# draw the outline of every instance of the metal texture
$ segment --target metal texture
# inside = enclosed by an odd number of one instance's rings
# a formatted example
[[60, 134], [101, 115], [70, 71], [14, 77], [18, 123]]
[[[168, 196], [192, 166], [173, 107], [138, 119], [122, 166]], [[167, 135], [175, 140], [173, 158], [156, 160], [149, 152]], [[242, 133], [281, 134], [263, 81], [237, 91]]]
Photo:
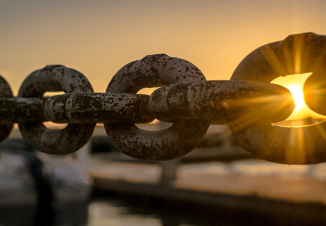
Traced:
[[[51, 154], [69, 154], [79, 149], [90, 139], [96, 123], [105, 123], [105, 128], [109, 138], [121, 151], [132, 157], [147, 160], [171, 160], [185, 155], [197, 146], [202, 140], [212, 119], [214, 125], [227, 123], [237, 143], [259, 158], [273, 162], [291, 164], [310, 164], [326, 162], [326, 122], [302, 127], [273, 126], [269, 123], [280, 121], [289, 116], [293, 109], [293, 98], [285, 87], [267, 84], [277, 77], [297, 73], [314, 72], [308, 79], [305, 86], [307, 103], [311, 100], [311, 106], [317, 102], [322, 105], [323, 95], [322, 90], [326, 83], [323, 79], [326, 56], [326, 37], [310, 33], [288, 36], [285, 40], [262, 46], [251, 53], [239, 64], [232, 76], [231, 81], [207, 81], [202, 73], [196, 66], [185, 60], [168, 56], [164, 54], [152, 55], [126, 65], [117, 72], [109, 84], [106, 93], [94, 93], [90, 83], [80, 72], [60, 65], [47, 66], [30, 74], [23, 83], [19, 91], [18, 97], [14, 98], [7, 82], [0, 76], [0, 142], [8, 136], [12, 128], [13, 122], [18, 122], [23, 138], [36, 149]], [[133, 123], [146, 123], [153, 120], [152, 114], [162, 121], [174, 122], [170, 128], [159, 131], [147, 131], [138, 129]], [[41, 122], [48, 120], [59, 123], [70, 122], [64, 130], [49, 130]], [[134, 94], [143, 88], [163, 86], [150, 96]], [[67, 94], [50, 97], [46, 100], [42, 95], [47, 91], [63, 91]], [[316, 105], [319, 112], [325, 108]]]
[[[311, 110], [312, 110], [319, 114], [326, 115], [326, 107], [325, 103], [326, 97], [326, 70], [321, 70], [317, 73], [313, 73], [305, 82], [303, 91], [304, 95], [305, 102]], [[325, 46], [325, 48], [320, 48], [320, 50], [324, 51], [325, 56], [326, 54], [326, 48]], [[326, 55], [324, 59], [324, 63], [326, 67]], [[326, 45], [326, 38], [325, 36], [324, 42], [326, 47]]]
[[[264, 120], [253, 123], [246, 121], [240, 121], [236, 119], [236, 115], [232, 114], [228, 117], [228, 125], [237, 143], [249, 152], [259, 158], [273, 162], [289, 164], [314, 164], [326, 161], [326, 139], [324, 139], [326, 131], [326, 122], [302, 127], [293, 127], [273, 126]], [[325, 65], [325, 36], [317, 35], [313, 33], [306, 33], [288, 36], [285, 40], [272, 43], [260, 47], [249, 54], [238, 66], [232, 75], [231, 80], [243, 80], [252, 81], [269, 82], [280, 76], [285, 76], [291, 74], [313, 72], [313, 76], [324, 70]]]
[[[146, 131], [138, 129], [134, 124], [120, 125], [108, 124], [104, 124], [108, 136], [121, 151], [130, 156], [138, 159], [151, 160], [171, 160], [182, 156], [188, 153], [200, 143], [204, 136], [210, 124], [210, 119], [194, 119], [190, 120], [176, 120], [170, 128], [160, 131]], [[172, 84], [184, 81], [206, 81], [205, 77], [199, 69], [189, 62], [178, 58], [170, 57], [164, 54], [148, 55], [141, 60], [135, 61], [128, 64], [121, 68], [113, 77], [106, 91], [108, 93], [135, 93], [144, 88], [155, 87]]]
[[119, 94], [107, 93], [70, 93], [68, 94], [60, 95], [51, 97], [46, 101], [44, 109], [45, 109], [44, 113], [49, 120], [56, 123], [117, 123], [121, 124], [126, 123], [148, 123], [154, 120], [154, 117], [149, 113], [148, 106], [149, 95], [131, 94], [123, 93]]
[[[1, 74], [0, 77], [0, 98], [13, 97], [13, 95], [10, 87], [6, 81], [6, 80], [1, 77]], [[3, 123], [3, 120], [1, 120], [0, 129], [0, 142], [1, 142], [7, 138], [11, 132], [13, 128], [13, 123]], [[0, 116], [1, 118], [1, 114]]]
[[[19, 124], [19, 128], [22, 135], [26, 142], [36, 149], [43, 152], [53, 154], [69, 154], [79, 149], [86, 144], [92, 135], [96, 124], [69, 124], [64, 130], [51, 130], [47, 128], [41, 123], [32, 123], [28, 124]], [[46, 91], [63, 91], [67, 93], [80, 92], [84, 92], [86, 93], [93, 92], [92, 86], [84, 75], [77, 71], [60, 65], [52, 65], [33, 72], [25, 79], [19, 90], [18, 97], [37, 97], [41, 98]]]
[[32, 123], [50, 121], [44, 116], [43, 108], [46, 98], [21, 98], [12, 97], [8, 98], [0, 98], [0, 122], [5, 124], [20, 123], [25, 124]]
[[175, 119], [188, 119], [211, 118], [211, 124], [221, 125], [226, 124], [226, 118], [231, 112], [236, 114], [240, 120], [254, 120], [258, 121], [264, 119], [270, 122], [277, 122], [282, 121], [291, 115], [294, 108], [294, 103], [293, 98], [289, 90], [281, 86], [277, 85], [258, 82], [234, 81], [218, 81], [182, 82], [173, 85], [165, 86], [155, 90], [152, 94], [149, 101], [149, 109], [151, 113], [156, 118], [162, 121], [171, 121]]

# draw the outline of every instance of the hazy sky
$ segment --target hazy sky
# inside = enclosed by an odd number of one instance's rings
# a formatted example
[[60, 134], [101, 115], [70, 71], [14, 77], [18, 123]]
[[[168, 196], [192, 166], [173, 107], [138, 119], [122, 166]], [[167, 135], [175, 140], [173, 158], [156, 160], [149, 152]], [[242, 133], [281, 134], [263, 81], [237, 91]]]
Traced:
[[128, 63], [150, 54], [163, 53], [188, 60], [200, 68], [205, 75], [207, 79], [229, 79], [234, 69], [243, 58], [254, 49], [269, 42], [283, 40], [287, 35], [291, 34], [311, 31], [320, 34], [326, 34], [326, 0], [282, 0], [264, 1], [260, 0], [196, 1], [187, 0], [179, 1], [158, 1], [152, 0], [137, 1], [63, 0], [0, 0], [0, 29], [1, 33], [0, 50], [0, 73], [10, 84], [16, 96], [21, 84], [26, 76], [31, 72], [48, 64], [61, 64], [78, 70], [85, 74], [92, 84], [96, 92], [104, 92], [113, 75], [123, 66]]

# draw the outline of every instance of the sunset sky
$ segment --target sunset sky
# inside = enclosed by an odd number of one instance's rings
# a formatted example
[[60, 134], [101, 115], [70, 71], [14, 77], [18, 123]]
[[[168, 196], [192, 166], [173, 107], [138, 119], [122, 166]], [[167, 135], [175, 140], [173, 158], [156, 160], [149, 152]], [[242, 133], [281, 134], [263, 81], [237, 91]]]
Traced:
[[91, 0], [57, 0], [53, 1], [43, 0], [0, 0], [0, 29], [1, 33], [0, 50], [0, 73], [10, 84], [16, 96], [23, 79], [31, 72], [48, 64], [61, 64], [76, 69], [85, 74], [92, 84], [95, 92], [104, 92], [113, 75], [123, 66], [128, 63], [150, 54], [163, 53], [188, 60], [200, 68], [208, 80], [229, 79], [235, 68], [245, 56], [258, 47], [271, 42], [282, 40], [287, 36], [291, 34], [313, 31], [318, 34], [326, 34], [326, 12], [326, 0], [275, 0], [271, 1], [251, 0], [230, 0], [226, 1], [210, 0], [193, 1], [189, 0], [175, 1], [155, 1], [151, 0], [137, 1], [115, 0], [109, 1]]

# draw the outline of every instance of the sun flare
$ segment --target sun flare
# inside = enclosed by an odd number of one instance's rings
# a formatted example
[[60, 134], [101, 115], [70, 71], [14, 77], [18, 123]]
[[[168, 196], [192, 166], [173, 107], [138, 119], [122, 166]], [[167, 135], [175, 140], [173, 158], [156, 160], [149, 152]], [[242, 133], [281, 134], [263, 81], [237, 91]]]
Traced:
[[292, 94], [294, 99], [295, 105], [295, 110], [293, 111], [297, 111], [301, 109], [305, 106], [305, 103], [303, 93], [302, 86], [301, 86], [298, 84], [292, 84], [285, 87], [288, 88]]
[[272, 81], [271, 83], [281, 85], [289, 89], [293, 96], [295, 103], [295, 108], [292, 114], [287, 120], [294, 120], [303, 119], [307, 117], [319, 118], [320, 119], [325, 119], [325, 116], [318, 114], [311, 110], [309, 108], [306, 104], [304, 100], [303, 90], [303, 86], [306, 80], [311, 74], [312, 73], [307, 73], [303, 74], [289, 75], [284, 77], [280, 77]]

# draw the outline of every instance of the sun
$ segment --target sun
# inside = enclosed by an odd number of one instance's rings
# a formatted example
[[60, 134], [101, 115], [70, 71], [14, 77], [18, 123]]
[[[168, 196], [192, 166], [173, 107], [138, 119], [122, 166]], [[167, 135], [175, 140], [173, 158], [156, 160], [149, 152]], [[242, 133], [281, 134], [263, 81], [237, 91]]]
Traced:
[[303, 108], [305, 105], [304, 97], [302, 88], [303, 87], [298, 84], [292, 84], [285, 87], [288, 88], [292, 94], [294, 99], [295, 105], [295, 111], [297, 111]]
[[289, 75], [284, 77], [280, 77], [275, 79], [271, 83], [277, 84], [285, 87], [288, 88], [293, 96], [295, 104], [295, 108], [292, 114], [287, 120], [299, 120], [303, 119], [307, 117], [311, 117], [319, 119], [325, 119], [326, 117], [326, 116], [321, 115], [316, 113], [309, 109], [304, 100], [303, 89], [304, 84], [306, 80], [312, 73], [304, 73], [306, 74], [301, 74]]

